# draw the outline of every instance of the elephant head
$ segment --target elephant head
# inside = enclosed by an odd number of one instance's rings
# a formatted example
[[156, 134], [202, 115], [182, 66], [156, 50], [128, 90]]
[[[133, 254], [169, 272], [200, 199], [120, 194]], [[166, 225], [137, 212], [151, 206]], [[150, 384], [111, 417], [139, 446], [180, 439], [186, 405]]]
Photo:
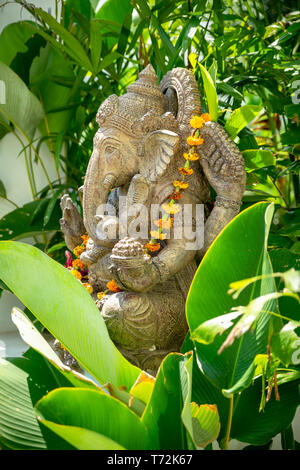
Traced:
[[112, 240], [107, 239], [99, 233], [97, 226], [99, 219], [104, 219], [106, 215], [99, 213], [98, 207], [106, 203], [108, 195], [111, 189], [117, 187], [127, 187], [134, 175], [139, 174], [154, 184], [172, 168], [172, 162], [178, 153], [184, 151], [186, 137], [189, 133], [189, 122], [192, 116], [200, 113], [200, 98], [197, 84], [192, 73], [184, 69], [174, 69], [164, 77], [159, 87], [157, 83], [158, 79], [152, 66], [148, 65], [139, 75], [138, 80], [127, 88], [127, 93], [119, 97], [112, 95], [103, 102], [98, 111], [96, 119], [100, 129], [95, 133], [93, 151], [85, 177], [83, 196], [83, 204], [84, 224], [95, 245], [106, 247], [111, 246]]

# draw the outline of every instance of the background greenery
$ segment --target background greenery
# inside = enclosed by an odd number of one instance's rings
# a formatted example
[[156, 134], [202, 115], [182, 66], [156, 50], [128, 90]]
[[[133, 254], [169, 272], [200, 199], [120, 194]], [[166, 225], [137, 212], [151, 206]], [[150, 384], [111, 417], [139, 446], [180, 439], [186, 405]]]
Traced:
[[[41, 9], [17, 0], [21, 8], [25, 8], [33, 14], [33, 21], [20, 21], [6, 26], [0, 37], [0, 69], [2, 77], [10, 82], [6, 105], [0, 105], [0, 137], [12, 131], [23, 144], [21, 157], [26, 160], [28, 181], [32, 194], [33, 202], [6, 215], [0, 222], [1, 239], [21, 239], [27, 234], [52, 233], [38, 246], [62, 262], [63, 250], [61, 233], [52, 231], [59, 228], [60, 211], [58, 201], [63, 192], [69, 192], [74, 201], [79, 202], [78, 190], [81, 186], [92, 149], [92, 139], [96, 129], [95, 115], [101, 102], [112, 93], [122, 94], [128, 85], [136, 79], [138, 71], [151, 62], [160, 78], [173, 67], [180, 66], [192, 68], [198, 80], [204, 111], [209, 110], [236, 140], [245, 158], [248, 181], [244, 199], [245, 206], [261, 200], [274, 200], [277, 210], [269, 241], [273, 247], [289, 250], [288, 258], [299, 252], [298, 236], [300, 228], [299, 207], [299, 103], [300, 99], [299, 48], [300, 15], [297, 1], [279, 1], [169, 0], [159, 1], [131, 0], [107, 0], [96, 13], [97, 0], [57, 2], [57, 9], [53, 16]], [[43, 165], [40, 149], [43, 144], [49, 146], [58, 177], [37, 193], [35, 181], [35, 165]], [[203, 67], [209, 72], [213, 90], [205, 86], [206, 78]], [[0, 181], [0, 196], [6, 198], [5, 181]]]
[[[0, 360], [0, 441], [3, 448], [42, 448], [183, 449], [208, 448], [215, 439], [226, 449], [231, 437], [249, 444], [247, 448], [269, 448], [275, 435], [280, 433], [284, 449], [297, 449], [291, 425], [299, 400], [300, 369], [293, 359], [295, 341], [299, 341], [299, 270], [299, 230], [299, 117], [300, 83], [298, 46], [300, 23], [299, 2], [261, 1], [145, 1], [109, 0], [95, 13], [96, 1], [68, 0], [62, 3], [61, 16], [53, 16], [22, 1], [16, 1], [33, 14], [33, 21], [20, 21], [6, 27], [0, 37], [0, 75], [10, 83], [8, 100], [0, 108], [1, 136], [11, 131], [21, 140], [33, 202], [16, 209], [1, 220], [0, 275], [4, 287], [12, 290], [40, 322], [67, 348], [95, 380], [89, 381], [65, 368], [23, 311], [13, 310], [12, 319], [30, 348], [22, 358]], [[64, 244], [59, 228], [59, 196], [66, 191], [79, 205], [82, 181], [92, 149], [92, 139], [96, 130], [95, 117], [98, 106], [111, 93], [121, 94], [150, 61], [161, 78], [171, 67], [182, 66], [192, 68], [198, 80], [204, 110], [223, 125], [242, 151], [247, 171], [247, 186], [241, 213], [225, 229], [212, 246], [198, 269], [187, 299], [187, 317], [190, 331], [180, 354], [171, 354], [165, 358], [155, 379], [146, 375], [123, 358], [109, 339], [104, 323], [89, 294], [68, 272], [50, 257], [64, 263]], [[49, 147], [55, 167], [65, 173], [39, 192], [35, 189], [35, 165], [42, 165], [41, 144]], [[35, 247], [14, 242], [30, 234], [42, 234], [44, 242]], [[0, 186], [1, 197], [7, 197], [3, 181]]]

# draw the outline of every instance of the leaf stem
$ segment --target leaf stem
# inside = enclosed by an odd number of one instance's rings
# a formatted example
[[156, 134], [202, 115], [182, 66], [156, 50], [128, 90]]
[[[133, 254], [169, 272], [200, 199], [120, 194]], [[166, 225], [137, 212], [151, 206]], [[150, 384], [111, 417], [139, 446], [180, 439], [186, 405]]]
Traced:
[[229, 444], [232, 421], [233, 411], [234, 396], [233, 394], [230, 398], [228, 419], [226, 433], [224, 441], [223, 450], [228, 450], [228, 444]]

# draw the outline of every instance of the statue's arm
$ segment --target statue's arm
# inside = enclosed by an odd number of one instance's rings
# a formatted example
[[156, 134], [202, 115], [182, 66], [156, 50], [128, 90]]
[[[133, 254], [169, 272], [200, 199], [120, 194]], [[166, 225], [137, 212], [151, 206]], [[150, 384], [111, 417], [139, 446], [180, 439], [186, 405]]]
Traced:
[[68, 249], [72, 251], [78, 245], [82, 245], [82, 239], [81, 237], [86, 231], [82, 218], [78, 210], [69, 195], [66, 194], [62, 196], [61, 200], [62, 218], [60, 219], [60, 223], [61, 229], [64, 235], [65, 241]]
[[199, 253], [202, 257], [216, 237], [227, 224], [239, 213], [242, 197], [245, 190], [246, 182], [246, 175], [244, 167], [244, 160], [238, 148], [223, 128], [218, 123], [212, 122], [207, 122], [200, 131], [201, 135], [204, 139], [204, 143], [199, 148], [200, 163], [209, 182], [217, 194], [214, 208], [207, 220], [205, 226], [204, 245]]
[[223, 229], [239, 212], [240, 204], [229, 200], [222, 199], [220, 198], [216, 203], [214, 208], [208, 218], [205, 224], [204, 244], [203, 248], [199, 252], [201, 259], [206, 252], [217, 236]]

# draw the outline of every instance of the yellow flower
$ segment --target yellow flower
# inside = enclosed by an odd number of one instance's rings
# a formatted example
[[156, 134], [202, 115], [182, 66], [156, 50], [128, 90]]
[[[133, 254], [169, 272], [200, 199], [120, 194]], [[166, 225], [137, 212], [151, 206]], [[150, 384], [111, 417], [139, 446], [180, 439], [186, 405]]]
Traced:
[[200, 116], [193, 116], [193, 117], [190, 122], [191, 127], [195, 129], [197, 129], [201, 128], [205, 124], [205, 120]]
[[165, 212], [171, 214], [175, 214], [179, 212], [180, 210], [180, 206], [177, 204], [163, 204], [162, 207]]
[[151, 231], [150, 233], [151, 237], [157, 240], [157, 239], [160, 240], [165, 240], [167, 238], [167, 234], [161, 233], [158, 231]]
[[175, 187], [177, 187], [181, 189], [187, 189], [189, 185], [187, 182], [175, 180], [176, 181], [173, 181], [174, 188]]
[[93, 288], [91, 284], [87, 283], [83, 283], [82, 285], [83, 285], [86, 290], [87, 290], [89, 294], [92, 294], [93, 292]]
[[83, 279], [82, 278], [82, 275], [81, 274], [78, 270], [74, 269], [73, 269], [71, 270], [70, 271], [70, 272], [73, 276], [79, 280]]
[[105, 293], [103, 292], [98, 292], [97, 294], [97, 298], [100, 300], [104, 295], [105, 297]]
[[204, 140], [200, 136], [198, 137], [189, 136], [187, 139], [187, 143], [192, 146], [195, 146], [203, 144]]
[[79, 258], [81, 254], [85, 251], [85, 246], [81, 245], [76, 247], [75, 247], [73, 251], [74, 255], [78, 258]]
[[199, 159], [199, 157], [196, 153], [190, 154], [192, 153], [184, 153], [184, 155], [183, 155], [185, 159], [191, 161], [195, 161]]

